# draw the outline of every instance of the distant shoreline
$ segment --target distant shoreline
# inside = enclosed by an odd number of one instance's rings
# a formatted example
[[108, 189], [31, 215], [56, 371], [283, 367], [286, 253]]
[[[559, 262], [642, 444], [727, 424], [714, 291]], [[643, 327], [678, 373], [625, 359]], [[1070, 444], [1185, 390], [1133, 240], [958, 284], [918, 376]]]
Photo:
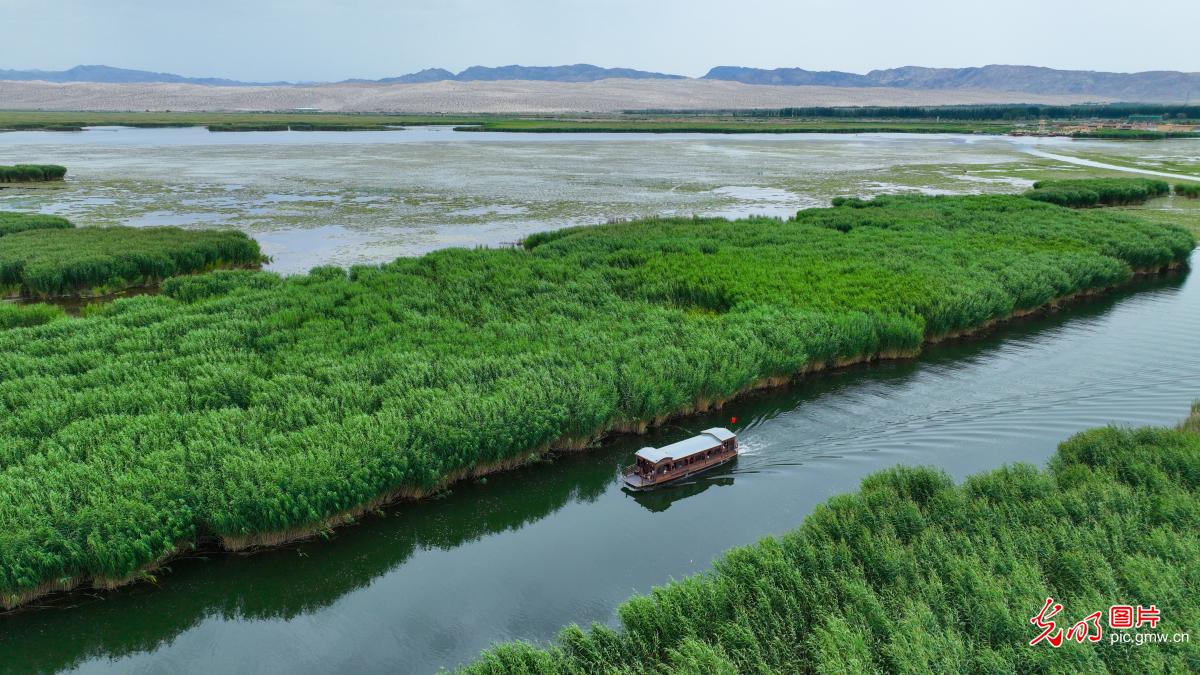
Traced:
[[[300, 112], [92, 112], [0, 110], [0, 133], [25, 131], [78, 132], [90, 127], [171, 128], [202, 128], [212, 132], [300, 132], [399, 131], [411, 127], [438, 126], [461, 132], [547, 133], [784, 135], [795, 134], [952, 134], [1073, 137], [1115, 140], [1157, 140], [1169, 138], [1200, 138], [1200, 106], [1129, 104], [1069, 106], [1053, 105], [987, 104], [919, 107], [820, 107], [731, 111], [632, 111], [621, 113], [553, 114], [415, 114]], [[1136, 117], [1157, 121], [1129, 121]]]

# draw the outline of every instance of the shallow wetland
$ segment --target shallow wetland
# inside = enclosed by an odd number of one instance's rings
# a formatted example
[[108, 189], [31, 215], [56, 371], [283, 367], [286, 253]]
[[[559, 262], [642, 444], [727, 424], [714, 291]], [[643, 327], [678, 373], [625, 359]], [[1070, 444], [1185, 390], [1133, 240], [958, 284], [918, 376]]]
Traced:
[[[937, 466], [958, 477], [1011, 462], [1043, 463], [1068, 434], [1104, 424], [1174, 424], [1195, 397], [1200, 368], [1194, 337], [1200, 329], [1200, 279], [1182, 271], [1000, 327], [982, 336], [936, 345], [914, 360], [856, 366], [807, 378], [787, 388], [751, 394], [718, 411], [676, 420], [642, 437], [619, 436], [588, 452], [554, 456], [513, 471], [453, 486], [432, 500], [398, 505], [324, 538], [248, 555], [209, 552], [176, 560], [155, 580], [105, 594], [76, 593], [47, 599], [46, 606], [0, 616], [0, 664], [27, 671], [130, 672], [238, 670], [253, 661], [275, 669], [428, 672], [469, 662], [493, 642], [517, 639], [545, 641], [567, 623], [612, 622], [614, 607], [631, 594], [704, 569], [723, 550], [793, 528], [821, 501], [856, 488], [862, 476], [898, 463]], [[447, 129], [422, 128], [391, 132], [212, 134], [201, 129], [94, 130], [80, 133], [26, 132], [0, 134], [0, 164], [31, 160], [68, 165], [67, 181], [49, 189], [0, 189], [0, 209], [61, 213], [83, 226], [117, 224], [239, 228], [259, 240], [275, 271], [298, 274], [314, 266], [380, 262], [451, 246], [501, 246], [537, 231], [655, 214], [786, 215], [846, 194], [1019, 192], [1038, 179], [1120, 174], [1032, 155], [1026, 149], [1186, 173], [1200, 149], [1194, 141], [1114, 142], [948, 136], [846, 136], [758, 137], [457, 134]], [[637, 496], [622, 492], [616, 470], [640, 445], [662, 445], [717, 424], [736, 428], [746, 453], [736, 463], [676, 489]], [[1165, 221], [1196, 225], [1197, 201], [1171, 197], [1137, 209]]]

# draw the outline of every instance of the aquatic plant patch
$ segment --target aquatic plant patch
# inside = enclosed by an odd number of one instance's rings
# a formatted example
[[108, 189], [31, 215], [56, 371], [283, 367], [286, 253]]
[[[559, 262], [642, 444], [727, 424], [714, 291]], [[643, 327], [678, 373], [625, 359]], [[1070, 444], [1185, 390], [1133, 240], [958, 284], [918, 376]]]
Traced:
[[56, 306], [40, 303], [25, 305], [20, 305], [9, 302], [0, 301], [0, 330], [9, 328], [34, 326], [65, 318], [65, 313], [63, 309]]
[[1150, 198], [1169, 195], [1171, 188], [1167, 182], [1159, 180], [1135, 178], [1112, 178], [1107, 179], [1049, 180], [1036, 182], [1031, 191], [1024, 193], [1026, 197], [1063, 206], [1079, 208], [1084, 207], [1129, 205], [1146, 203]]
[[241, 232], [230, 230], [185, 230], [177, 228], [141, 228], [119, 227], [65, 228], [54, 226], [47, 228], [29, 229], [0, 237], [0, 287], [15, 288], [24, 296], [42, 297], [83, 293], [98, 288], [119, 289], [127, 286], [152, 284], [171, 276], [208, 270], [227, 265], [253, 265], [262, 261], [262, 255], [256, 242]]
[[1190, 131], [1164, 131], [1129, 129], [1097, 129], [1089, 131], [1081, 131], [1070, 134], [1076, 138], [1084, 138], [1110, 140], [1160, 140], [1178, 138], [1200, 139], [1200, 132]]
[[[1188, 231], [1105, 210], [1074, 210], [1011, 196], [887, 197], [859, 204], [801, 211], [795, 219], [659, 219], [562, 230], [530, 237], [521, 249], [451, 249], [377, 266], [325, 267], [287, 278], [257, 271], [204, 275], [170, 282], [160, 296], [118, 300], [95, 316], [0, 331], [0, 601], [10, 605], [83, 580], [102, 586], [125, 580], [203, 538], [246, 547], [321, 531], [390, 496], [427, 494], [454, 477], [510, 465], [549, 447], [579, 447], [606, 431], [635, 429], [804, 371], [873, 357], [914, 355], [927, 340], [979, 328], [1049, 302], [1126, 282], [1138, 270], [1157, 270], [1184, 262], [1196, 243]], [[196, 265], [230, 256], [196, 254]], [[167, 245], [154, 260], [173, 260]], [[251, 252], [232, 237], [229, 247]]]
[[758, 119], [741, 117], [683, 117], [676, 119], [662, 119], [614, 118], [593, 120], [551, 119], [480, 119], [454, 129], [463, 132], [587, 133], [704, 133], [727, 134], [761, 133], [776, 134], [817, 133], [966, 133], [1001, 134], [1009, 132], [1013, 127], [1009, 124], [994, 122], [874, 121]]
[[0, 183], [42, 182], [47, 181], [62, 180], [67, 172], [66, 167], [56, 165], [22, 164], [7, 166], [0, 166]]
[[47, 229], [69, 229], [75, 227], [70, 221], [64, 218], [50, 215], [21, 213], [0, 211], [0, 237], [28, 230]]

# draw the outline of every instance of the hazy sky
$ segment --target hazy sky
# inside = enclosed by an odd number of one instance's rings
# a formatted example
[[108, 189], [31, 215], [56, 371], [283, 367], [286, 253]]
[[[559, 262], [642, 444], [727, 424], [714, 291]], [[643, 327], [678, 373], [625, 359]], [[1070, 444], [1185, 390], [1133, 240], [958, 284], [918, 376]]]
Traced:
[[905, 65], [966, 66], [1001, 63], [1126, 72], [1159, 69], [1200, 71], [1200, 0], [1159, 0], [1151, 4], [1112, 0], [1009, 0], [1005, 2], [966, 0], [773, 0], [552, 0], [201, 0], [54, 0], [50, 2], [0, 0], [0, 68], [61, 69], [85, 63], [250, 80], [329, 80], [391, 76], [435, 66], [457, 71], [470, 65], [553, 65], [582, 62], [700, 76], [715, 64], [861, 71]]

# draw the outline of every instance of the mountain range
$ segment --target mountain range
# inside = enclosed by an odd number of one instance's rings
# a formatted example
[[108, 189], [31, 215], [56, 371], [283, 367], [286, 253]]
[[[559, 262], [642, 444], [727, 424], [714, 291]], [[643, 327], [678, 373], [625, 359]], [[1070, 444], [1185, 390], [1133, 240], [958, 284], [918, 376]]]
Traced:
[[[955, 68], [929, 68], [912, 66], [872, 71], [865, 74], [837, 71], [818, 71], [795, 68], [764, 69], [733, 66], [714, 67], [701, 79], [731, 81], [755, 85], [854, 87], [877, 87], [907, 89], [963, 90], [970, 89], [1049, 95], [1060, 94], [1087, 95], [1130, 101], [1181, 101], [1200, 96], [1200, 73], [1161, 71], [1122, 73], [1055, 69], [1035, 66], [989, 65], [981, 67]], [[591, 82], [610, 78], [682, 80], [685, 76], [623, 68], [605, 68], [587, 64], [534, 67], [514, 65], [498, 67], [473, 66], [457, 73], [437, 67], [403, 75], [373, 80], [344, 80], [345, 83], [383, 84], [404, 84], [446, 81], [485, 81], [524, 80], [558, 82]], [[0, 70], [0, 80], [66, 82], [131, 83], [173, 83], [230, 86], [288, 86], [289, 82], [245, 82], [221, 78], [201, 78], [99, 65], [83, 65], [62, 71], [26, 70]]]
[[83, 82], [112, 83], [177, 83], [226, 86], [269, 85], [278, 85], [289, 84], [284, 82], [262, 83], [251, 83], [221, 78], [205, 78], [189, 77], [168, 73], [119, 68], [103, 65], [79, 65], [67, 70], [57, 71], [35, 70], [8, 70], [0, 69], [0, 80], [14, 81]]
[[841, 87], [882, 87], [912, 89], [972, 89], [1021, 92], [1035, 94], [1077, 94], [1101, 96], [1126, 100], [1186, 100], [1193, 94], [1200, 96], [1200, 74], [1175, 71], [1153, 71], [1134, 73], [1121, 73], [1054, 69], [1034, 66], [990, 65], [982, 67], [958, 68], [929, 68], [912, 66], [871, 71], [865, 75], [838, 71], [812, 71], [799, 68], [762, 69], [722, 66], [711, 69], [703, 78], [741, 82], [749, 84], [786, 85], [817, 85]]
[[[688, 79], [683, 76], [623, 68], [604, 68], [588, 64], [575, 64], [560, 66], [534, 67], [515, 65], [496, 67], [472, 66], [457, 74], [441, 68], [432, 68], [404, 75], [373, 80], [351, 79], [341, 81], [349, 83], [405, 84], [444, 81], [485, 81], [520, 80], [571, 82], [588, 82], [606, 79]], [[119, 83], [175, 83], [230, 86], [282, 86], [299, 83], [281, 82], [247, 82], [221, 78], [198, 78], [166, 73], [118, 68], [102, 65], [80, 65], [64, 71], [27, 70], [0, 70], [0, 80], [23, 81]]]

